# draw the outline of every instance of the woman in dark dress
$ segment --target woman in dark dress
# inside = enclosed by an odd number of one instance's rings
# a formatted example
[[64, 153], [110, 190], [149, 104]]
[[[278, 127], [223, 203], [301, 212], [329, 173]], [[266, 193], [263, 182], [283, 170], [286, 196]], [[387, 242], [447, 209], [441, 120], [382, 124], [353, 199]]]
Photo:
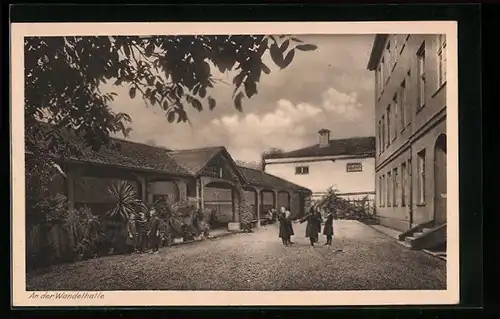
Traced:
[[295, 235], [294, 234], [293, 226], [292, 224], [291, 213], [289, 209], [283, 208], [282, 208], [285, 214], [288, 230], [290, 237], [289, 244], [293, 244], [295, 243], [291, 241], [291, 236]]
[[334, 233], [333, 226], [333, 213], [329, 213], [326, 217], [326, 218], [323, 230], [323, 234], [326, 235], [327, 242], [324, 244], [330, 246], [332, 245], [332, 238]]
[[127, 222], [127, 230], [128, 234], [127, 241], [127, 245], [129, 252], [137, 252], [138, 248], [138, 237], [137, 224], [136, 217], [134, 213], [131, 213]]
[[316, 227], [315, 238], [315, 242], [316, 244], [319, 240], [319, 234], [321, 233], [321, 229], [322, 217], [321, 212], [318, 206], [315, 211], [316, 219]]
[[280, 212], [278, 215], [279, 225], [279, 236], [282, 240], [283, 244], [287, 247], [290, 242], [290, 234], [287, 219], [284, 212]]
[[306, 216], [304, 216], [301, 220], [300, 218], [300, 223], [303, 223], [307, 221], [306, 230], [306, 237], [309, 237], [311, 246], [314, 246], [315, 241], [317, 236], [317, 232], [318, 218], [315, 212], [314, 208], [311, 208]]
[[152, 248], [152, 253], [158, 253], [160, 242], [160, 221], [158, 217], [154, 208], [150, 211], [150, 216], [149, 228], [148, 232], [149, 238]]

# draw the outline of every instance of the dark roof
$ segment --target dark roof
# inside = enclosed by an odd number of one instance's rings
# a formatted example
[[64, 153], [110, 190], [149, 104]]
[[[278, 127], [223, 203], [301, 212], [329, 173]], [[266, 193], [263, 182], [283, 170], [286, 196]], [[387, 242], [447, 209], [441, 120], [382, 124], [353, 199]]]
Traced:
[[311, 192], [311, 190], [288, 181], [278, 177], [264, 172], [259, 170], [245, 167], [239, 166], [240, 171], [250, 185], [258, 186], [276, 189], [296, 190], [301, 191]]
[[377, 34], [374, 39], [370, 56], [367, 67], [368, 70], [372, 71], [376, 69], [381, 58], [381, 55], [383, 51], [386, 40], [388, 35], [386, 34]]
[[196, 174], [203, 169], [214, 156], [220, 153], [223, 149], [223, 147], [209, 147], [207, 148], [194, 149], [184, 150], [178, 150], [169, 152], [169, 156], [175, 160], [181, 166], [192, 174]]
[[[104, 145], [97, 151], [85, 146], [84, 140], [73, 131], [69, 130], [60, 131], [62, 139], [83, 150], [78, 156], [73, 155], [68, 159], [72, 160], [89, 163], [117, 166], [140, 170], [150, 170], [177, 175], [190, 175], [190, 173], [169, 156], [169, 150], [164, 148], [125, 140], [116, 138], [110, 138], [110, 143]], [[54, 126], [46, 123], [39, 123], [41, 130], [48, 132]], [[61, 154], [52, 153], [53, 157], [61, 157]]]
[[190, 173], [177, 162], [169, 156], [169, 150], [159, 147], [117, 139], [112, 139], [114, 146], [110, 145], [102, 147], [98, 152], [92, 151], [83, 158], [78, 158], [79, 160], [99, 162], [106, 164], [111, 164], [129, 167], [130, 168], [154, 170], [173, 174], [190, 175]]
[[329, 156], [353, 155], [354, 156], [375, 156], [375, 137], [357, 137], [346, 139], [330, 140], [328, 146], [321, 147], [317, 144], [305, 148], [283, 153], [271, 154], [265, 157], [267, 159], [290, 158], [310, 157]]
[[247, 183], [245, 178], [238, 169], [238, 165], [237, 165], [225, 147], [221, 146], [216, 147], [211, 147], [195, 149], [182, 150], [178, 150], [169, 152], [169, 156], [173, 159], [186, 170], [191, 174], [196, 176], [200, 174], [201, 172], [209, 163], [214, 157], [220, 154], [226, 158], [233, 167], [243, 183]]

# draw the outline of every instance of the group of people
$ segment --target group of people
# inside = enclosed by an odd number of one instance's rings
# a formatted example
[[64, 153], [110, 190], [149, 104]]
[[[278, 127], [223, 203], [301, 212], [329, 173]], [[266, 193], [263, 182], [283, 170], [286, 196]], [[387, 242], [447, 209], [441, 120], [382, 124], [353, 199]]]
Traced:
[[146, 214], [142, 212], [137, 215], [134, 213], [131, 214], [127, 223], [127, 230], [128, 234], [127, 241], [127, 245], [131, 252], [139, 253], [143, 253], [150, 248], [152, 253], [158, 253], [159, 248], [161, 241], [161, 232], [160, 230], [161, 222], [157, 215], [156, 211], [153, 207], [149, 213], [150, 217], [148, 221]]
[[[316, 206], [312, 206], [304, 217], [299, 220], [300, 223], [307, 222], [305, 236], [309, 238], [311, 246], [312, 246], [319, 241], [319, 234], [321, 231], [321, 227], [323, 220], [320, 208]], [[294, 233], [290, 211], [284, 207], [281, 208], [278, 218], [280, 224], [279, 231], [279, 236], [282, 240], [283, 244], [287, 246], [295, 243], [290, 240]], [[326, 241], [325, 245], [331, 246], [332, 244], [334, 231], [333, 228], [333, 213], [329, 212], [325, 217], [323, 229], [323, 233], [326, 237]]]

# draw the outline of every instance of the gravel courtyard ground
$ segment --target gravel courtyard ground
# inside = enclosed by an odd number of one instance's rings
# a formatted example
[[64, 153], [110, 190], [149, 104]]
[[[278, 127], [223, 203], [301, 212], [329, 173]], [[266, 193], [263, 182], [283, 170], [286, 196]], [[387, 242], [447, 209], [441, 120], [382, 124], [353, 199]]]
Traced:
[[446, 289], [446, 262], [418, 251], [411, 251], [401, 246], [392, 239], [361, 223], [354, 221], [336, 221], [333, 247], [324, 246], [324, 236], [320, 237], [320, 244], [312, 248], [305, 237], [305, 224], [294, 224], [295, 235], [292, 240], [297, 244], [285, 248], [278, 237], [277, 225], [268, 225], [249, 234], [238, 234], [186, 245], [180, 245], [162, 249], [159, 254], [129, 255], [113, 256], [51, 267], [27, 275], [27, 290], [235, 290], [372, 290], [395, 289]]

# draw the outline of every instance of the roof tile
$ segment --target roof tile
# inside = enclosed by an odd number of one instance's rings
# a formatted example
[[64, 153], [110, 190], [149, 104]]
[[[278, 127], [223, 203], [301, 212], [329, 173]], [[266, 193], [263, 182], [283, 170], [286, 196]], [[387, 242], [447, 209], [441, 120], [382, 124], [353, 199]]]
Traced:
[[304, 148], [283, 153], [273, 154], [266, 156], [266, 159], [293, 158], [309, 157], [330, 156], [352, 155], [356, 156], [360, 155], [375, 156], [375, 137], [357, 137], [346, 139], [330, 140], [328, 146], [322, 147], [318, 144]]

